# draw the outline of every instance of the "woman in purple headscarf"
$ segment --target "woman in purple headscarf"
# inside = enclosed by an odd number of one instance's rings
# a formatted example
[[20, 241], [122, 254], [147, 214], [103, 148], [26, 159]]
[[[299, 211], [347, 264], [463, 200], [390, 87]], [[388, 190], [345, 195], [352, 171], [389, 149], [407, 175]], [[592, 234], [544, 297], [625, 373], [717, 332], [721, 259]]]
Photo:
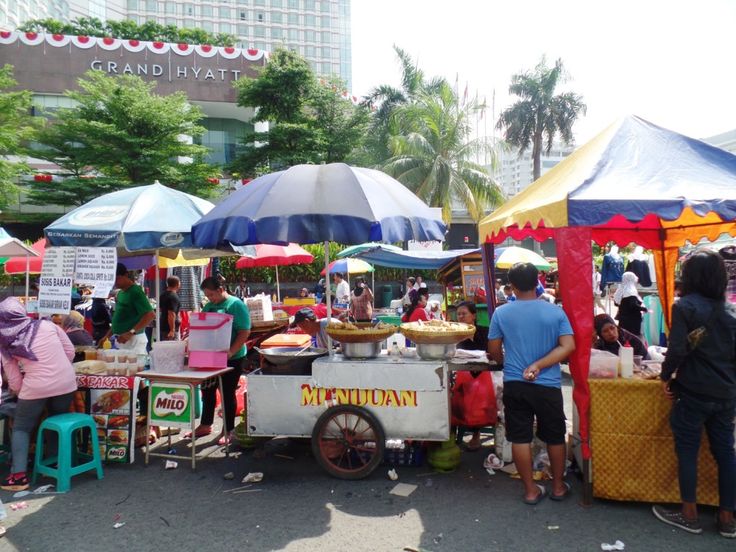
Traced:
[[68, 412], [77, 387], [75, 374], [71, 362], [74, 356], [74, 347], [62, 329], [50, 321], [39, 321], [29, 318], [22, 304], [16, 299], [11, 297], [0, 302], [0, 353], [10, 389], [18, 398], [11, 443], [12, 455], [11, 473], [0, 485], [1, 489], [16, 491], [28, 489], [29, 480], [26, 472], [30, 437], [46, 406], [50, 416]]

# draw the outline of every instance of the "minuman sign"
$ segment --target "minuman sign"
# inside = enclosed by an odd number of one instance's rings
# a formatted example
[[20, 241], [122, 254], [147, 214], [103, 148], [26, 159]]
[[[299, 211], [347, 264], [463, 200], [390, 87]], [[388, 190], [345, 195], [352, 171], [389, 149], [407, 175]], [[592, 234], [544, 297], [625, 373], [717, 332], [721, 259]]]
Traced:
[[77, 81], [86, 71], [93, 69], [112, 74], [131, 74], [157, 83], [157, 94], [168, 94], [179, 91], [185, 92], [190, 100], [235, 103], [238, 97], [232, 82], [244, 76], [256, 76], [258, 68], [266, 63], [265, 52], [258, 50], [244, 50], [228, 47], [201, 46], [103, 38], [0, 31], [0, 66], [11, 63], [14, 67], [14, 78], [19, 82], [19, 88], [31, 90], [38, 93], [62, 94], [67, 90], [77, 88]]

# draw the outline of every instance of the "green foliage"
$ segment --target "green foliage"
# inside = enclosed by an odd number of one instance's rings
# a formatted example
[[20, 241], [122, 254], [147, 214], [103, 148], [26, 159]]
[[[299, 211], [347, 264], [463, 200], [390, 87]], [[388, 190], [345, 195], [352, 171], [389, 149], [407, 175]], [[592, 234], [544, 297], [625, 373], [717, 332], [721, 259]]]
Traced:
[[13, 66], [6, 65], [0, 69], [0, 208], [5, 207], [10, 201], [12, 196], [17, 190], [16, 183], [19, 176], [29, 169], [24, 163], [8, 160], [6, 156], [18, 156], [25, 152], [25, 144], [33, 135], [38, 125], [30, 113], [32, 102], [32, 95], [30, 91], [10, 91], [17, 83], [13, 78]]
[[[199, 136], [205, 131], [198, 123], [202, 117], [201, 109], [188, 103], [184, 92], [161, 96], [154, 93], [155, 83], [148, 83], [133, 75], [107, 76], [99, 71], [90, 71], [79, 81], [80, 91], [67, 92], [67, 96], [75, 101], [76, 107], [58, 110], [53, 115], [57, 118], [37, 138], [43, 149], [33, 154], [58, 164], [68, 180], [62, 183], [34, 184], [29, 193], [29, 201], [38, 204], [80, 205], [103, 193], [134, 185], [149, 184], [156, 180], [186, 192], [206, 197], [213, 187], [205, 180], [216, 175], [215, 168], [203, 162], [208, 149], [203, 146], [182, 142], [180, 135]], [[189, 158], [192, 162], [178, 162], [180, 157]]]
[[233, 35], [221, 33], [213, 34], [201, 29], [189, 28], [178, 28], [174, 25], [161, 25], [153, 21], [148, 21], [140, 25], [131, 20], [111, 21], [103, 22], [96, 18], [81, 17], [67, 23], [52, 19], [42, 19], [30, 20], [17, 29], [22, 32], [30, 32], [84, 36], [105, 37], [124, 39], [134, 39], [144, 41], [155, 41], [191, 44], [207, 44], [217, 46], [232, 46], [236, 43], [236, 39]]
[[[534, 180], [541, 176], [541, 153], [543, 148], [548, 153], [552, 148], [554, 137], [558, 134], [567, 145], [573, 141], [572, 128], [579, 115], [586, 113], [586, 106], [579, 94], [568, 92], [555, 95], [557, 86], [565, 81], [565, 74], [562, 60], [558, 59], [552, 68], [547, 66], [546, 59], [543, 57], [533, 71], [526, 71], [512, 76], [509, 92], [521, 99], [501, 113], [497, 125], [499, 129], [505, 130], [505, 141], [519, 148], [520, 155], [531, 145], [534, 164]], [[543, 143], [546, 138], [546, 147]]]
[[442, 208], [443, 218], [449, 225], [452, 218], [452, 199], [460, 200], [473, 220], [479, 221], [489, 209], [497, 207], [503, 200], [502, 192], [484, 168], [474, 161], [489, 152], [495, 163], [495, 151], [486, 139], [470, 139], [471, 134], [470, 115], [482, 108], [474, 102], [460, 106], [451, 87], [446, 83], [433, 92], [420, 92], [411, 103], [395, 107], [392, 114], [394, 134], [389, 138], [389, 146], [392, 156], [383, 166], [385, 171], [399, 180], [430, 206]]
[[241, 176], [249, 177], [303, 163], [325, 163], [346, 161], [364, 137], [370, 116], [365, 108], [353, 105], [351, 101], [342, 95], [343, 85], [338, 80], [318, 81], [307, 61], [296, 53], [285, 49], [277, 49], [257, 78], [241, 78], [235, 84], [238, 90], [238, 105], [258, 109], [252, 122], [269, 122], [269, 131], [248, 133], [244, 139], [243, 152], [232, 165], [232, 169]]

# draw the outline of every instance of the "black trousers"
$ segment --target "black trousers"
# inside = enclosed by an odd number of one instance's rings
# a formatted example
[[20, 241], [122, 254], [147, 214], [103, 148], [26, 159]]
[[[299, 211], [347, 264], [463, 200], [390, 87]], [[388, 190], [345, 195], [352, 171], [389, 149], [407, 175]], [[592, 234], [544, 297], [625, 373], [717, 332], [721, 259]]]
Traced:
[[[223, 375], [222, 380], [223, 392], [224, 396], [221, 398], [224, 409], [224, 420], [225, 430], [228, 432], [234, 429], [235, 412], [237, 403], [236, 398], [236, 391], [243, 368], [246, 361], [245, 357], [228, 361], [227, 365], [233, 368], [233, 370]], [[201, 422], [202, 425], [212, 425], [214, 420], [214, 415], [216, 403], [216, 392], [219, 387], [217, 383], [217, 378], [214, 378], [214, 382], [210, 384], [209, 382], [201, 387], [202, 401], [203, 400]]]

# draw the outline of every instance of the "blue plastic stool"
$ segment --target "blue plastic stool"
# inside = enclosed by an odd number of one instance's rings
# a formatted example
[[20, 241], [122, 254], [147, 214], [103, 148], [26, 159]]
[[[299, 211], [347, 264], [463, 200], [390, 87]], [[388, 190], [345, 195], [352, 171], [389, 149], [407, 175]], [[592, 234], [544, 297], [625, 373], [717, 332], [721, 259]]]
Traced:
[[[90, 470], [96, 470], [98, 479], [103, 479], [103, 472], [96, 426], [92, 417], [88, 415], [79, 413], [68, 413], [50, 417], [44, 420], [39, 427], [36, 445], [34, 470], [31, 483], [35, 484], [38, 476], [43, 475], [55, 478], [57, 482], [56, 486], [57, 492], [69, 492], [71, 485], [71, 477]], [[43, 457], [43, 434], [45, 430], [57, 432], [59, 439], [57, 456]], [[74, 433], [85, 428], [90, 430], [92, 455], [79, 452], [73, 440]], [[85, 461], [81, 465], [77, 462], [81, 459]]]

